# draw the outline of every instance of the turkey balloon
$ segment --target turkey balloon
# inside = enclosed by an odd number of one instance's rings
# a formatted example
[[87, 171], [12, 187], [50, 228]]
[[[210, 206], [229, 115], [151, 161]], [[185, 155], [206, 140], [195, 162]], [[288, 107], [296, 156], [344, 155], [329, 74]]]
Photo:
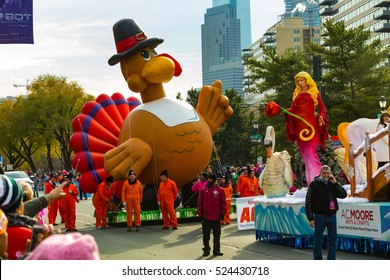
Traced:
[[[82, 115], [75, 118], [74, 123], [75, 133], [72, 146], [78, 149], [72, 163], [84, 172], [81, 184], [87, 192], [93, 191], [97, 183], [110, 174], [116, 180], [127, 180], [129, 170], [133, 170], [143, 185], [143, 199], [141, 207], [145, 210], [158, 208], [156, 196], [161, 170], [168, 170], [171, 179], [180, 187], [192, 181], [208, 165], [213, 149], [212, 135], [233, 113], [227, 97], [222, 94], [222, 83], [217, 80], [210, 86], [204, 86], [199, 93], [198, 103], [196, 109], [184, 101], [167, 97], [162, 84], [180, 75], [182, 71], [180, 64], [170, 54], [158, 54], [156, 49], [164, 40], [160, 38], [149, 38], [133, 19], [122, 19], [114, 24], [113, 30], [116, 52], [107, 62], [112, 66], [119, 63], [122, 74], [130, 90], [140, 94], [143, 103], [131, 110], [131, 106], [115, 96], [110, 99], [105, 95], [95, 102], [85, 104]], [[88, 126], [86, 133], [83, 126]]]
[[135, 171], [140, 181], [144, 184], [157, 184], [161, 170], [168, 170], [171, 178], [180, 186], [189, 182], [199, 174], [208, 165], [213, 149], [212, 136], [220, 125], [224, 123], [233, 113], [227, 97], [222, 94], [222, 85], [220, 81], [215, 81], [212, 86], [204, 86], [200, 92], [196, 109], [186, 102], [167, 97], [162, 84], [168, 82], [175, 76], [179, 76], [182, 71], [180, 64], [169, 54], [158, 54], [156, 49], [164, 40], [160, 38], [149, 38], [133, 19], [122, 19], [114, 24], [113, 31], [117, 53], [108, 60], [109, 65], [115, 65], [119, 63], [122, 74], [130, 90], [141, 93], [142, 104], [129, 113], [122, 126], [118, 145], [106, 153], [104, 159], [104, 169], [116, 179], [127, 179], [127, 174], [130, 169]]

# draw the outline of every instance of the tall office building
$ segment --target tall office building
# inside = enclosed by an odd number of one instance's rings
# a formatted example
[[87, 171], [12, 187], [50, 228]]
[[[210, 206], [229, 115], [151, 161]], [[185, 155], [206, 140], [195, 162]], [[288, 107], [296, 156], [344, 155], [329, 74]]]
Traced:
[[330, 19], [334, 21], [344, 21], [346, 28], [356, 28], [363, 24], [365, 29], [372, 32], [371, 40], [379, 39], [383, 45], [388, 46], [390, 45], [390, 0], [352, 0], [354, 1], [346, 0], [319, 0], [319, 5], [321, 6], [320, 15], [323, 19], [323, 20]]
[[239, 95], [243, 96], [242, 86], [244, 73], [244, 69], [241, 60], [240, 20], [237, 18], [236, 5], [230, 4], [224, 4], [207, 9], [204, 19], [204, 23], [201, 27], [202, 47], [202, 76], [204, 85], [211, 85], [213, 81], [218, 79], [222, 81], [223, 87], [223, 91], [230, 89], [236, 90]]
[[213, 0], [213, 7], [222, 6], [220, 5], [229, 4], [234, 5], [236, 8], [237, 17], [240, 21], [240, 30], [241, 36], [240, 34], [241, 42], [241, 49], [244, 49], [252, 43], [251, 32], [251, 25], [250, 4], [250, 0]]
[[282, 20], [284, 18], [301, 17], [303, 20], [303, 26], [320, 26], [321, 22], [319, 12], [320, 7], [317, 0], [284, 0], [285, 4], [285, 13], [281, 16]]

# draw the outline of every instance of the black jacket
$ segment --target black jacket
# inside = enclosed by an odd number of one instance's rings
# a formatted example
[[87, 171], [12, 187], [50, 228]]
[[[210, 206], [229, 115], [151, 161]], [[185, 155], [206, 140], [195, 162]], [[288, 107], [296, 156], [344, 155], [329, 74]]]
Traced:
[[[310, 184], [306, 195], [305, 204], [306, 215], [309, 221], [315, 219], [313, 214], [331, 215], [336, 214], [339, 207], [337, 200], [337, 198], [343, 198], [347, 197], [347, 193], [345, 189], [336, 181], [333, 185], [330, 181], [326, 186], [320, 176], [317, 176]], [[330, 211], [330, 200], [333, 200], [335, 205], [335, 209]]]

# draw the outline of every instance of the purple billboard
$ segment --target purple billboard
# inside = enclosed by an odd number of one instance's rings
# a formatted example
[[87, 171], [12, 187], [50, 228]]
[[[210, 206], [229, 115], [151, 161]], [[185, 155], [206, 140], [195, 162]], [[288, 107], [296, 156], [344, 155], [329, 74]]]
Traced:
[[33, 31], [33, 0], [0, 0], [0, 44], [34, 44]]

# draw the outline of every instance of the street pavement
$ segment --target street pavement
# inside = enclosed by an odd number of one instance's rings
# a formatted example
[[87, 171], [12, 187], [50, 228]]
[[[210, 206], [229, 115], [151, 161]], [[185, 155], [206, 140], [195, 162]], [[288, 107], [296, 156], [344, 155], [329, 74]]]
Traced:
[[[102, 260], [220, 260], [312, 260], [312, 249], [297, 249], [285, 246], [268, 244], [256, 240], [254, 230], [237, 231], [236, 214], [231, 214], [232, 224], [222, 226], [221, 249], [224, 255], [216, 257], [211, 255], [203, 258], [201, 223], [195, 219], [179, 220], [178, 230], [162, 230], [162, 221], [143, 222], [140, 232], [127, 232], [127, 227], [125, 223], [110, 224], [110, 229], [96, 230], [95, 226], [94, 209], [91, 198], [84, 200], [80, 200], [76, 207], [76, 227], [80, 233], [93, 235], [99, 247], [100, 256]], [[360, 254], [337, 251], [337, 260], [385, 260], [382, 257]], [[65, 232], [63, 223], [55, 227]], [[326, 248], [323, 253], [326, 260]], [[58, 214], [57, 223], [61, 222]], [[212, 236], [210, 242], [212, 248]]]

